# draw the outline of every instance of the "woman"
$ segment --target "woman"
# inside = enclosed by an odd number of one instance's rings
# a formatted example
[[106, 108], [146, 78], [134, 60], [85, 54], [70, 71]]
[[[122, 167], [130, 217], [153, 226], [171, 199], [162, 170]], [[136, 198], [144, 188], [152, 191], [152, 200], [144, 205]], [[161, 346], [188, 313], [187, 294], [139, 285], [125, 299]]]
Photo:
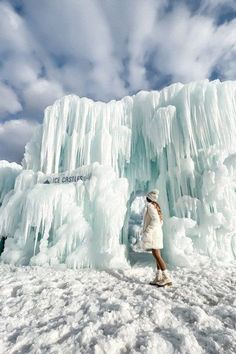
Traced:
[[157, 201], [159, 193], [159, 190], [152, 190], [146, 195], [147, 204], [144, 215], [143, 232], [143, 239], [142, 237], [143, 248], [147, 251], [151, 251], [156, 261], [157, 269], [156, 275], [154, 279], [150, 284], [153, 285], [164, 286], [173, 284], [166, 268], [166, 265], [163, 259], [162, 259], [160, 251], [163, 247], [163, 234], [162, 230], [163, 220], [161, 209]]

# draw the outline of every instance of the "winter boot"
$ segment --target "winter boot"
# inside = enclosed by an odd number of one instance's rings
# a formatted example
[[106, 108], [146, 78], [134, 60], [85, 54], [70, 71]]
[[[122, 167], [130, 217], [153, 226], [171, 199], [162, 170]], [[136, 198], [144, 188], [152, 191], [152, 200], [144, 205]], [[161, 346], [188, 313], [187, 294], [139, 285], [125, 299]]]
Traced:
[[172, 284], [172, 281], [169, 275], [167, 270], [164, 270], [163, 272], [163, 276], [161, 280], [156, 282], [156, 285], [160, 287], [169, 286], [173, 285]]
[[162, 271], [159, 269], [156, 274], [155, 278], [148, 284], [152, 285], [155, 285], [160, 281], [162, 280]]

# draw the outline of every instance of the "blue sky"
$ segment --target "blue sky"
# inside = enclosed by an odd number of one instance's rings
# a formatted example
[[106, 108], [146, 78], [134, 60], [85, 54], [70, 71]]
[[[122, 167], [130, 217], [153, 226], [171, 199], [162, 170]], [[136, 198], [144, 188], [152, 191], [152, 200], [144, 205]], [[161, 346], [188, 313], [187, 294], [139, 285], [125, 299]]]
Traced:
[[177, 81], [185, 83], [206, 78], [213, 79], [236, 80], [236, 0], [77, 0], [0, 0], [0, 159], [21, 162], [25, 144], [30, 138], [34, 130], [42, 120], [45, 107], [51, 104], [58, 98], [70, 93], [105, 101], [135, 93], [142, 89], [149, 90], [158, 89]]

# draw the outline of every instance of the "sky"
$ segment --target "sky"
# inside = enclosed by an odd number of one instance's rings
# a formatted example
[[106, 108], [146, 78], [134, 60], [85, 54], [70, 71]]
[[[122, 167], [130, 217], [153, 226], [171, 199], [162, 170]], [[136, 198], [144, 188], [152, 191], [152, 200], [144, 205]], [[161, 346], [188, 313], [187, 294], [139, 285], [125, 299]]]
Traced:
[[184, 83], [204, 79], [236, 80], [236, 0], [39, 0], [0, 0], [0, 159], [18, 162], [22, 161], [25, 145], [30, 139], [36, 127], [42, 122], [44, 109], [62, 96], [73, 93], [82, 97], [86, 96], [96, 100], [107, 101], [136, 93], [141, 90], [158, 90], [175, 82]]

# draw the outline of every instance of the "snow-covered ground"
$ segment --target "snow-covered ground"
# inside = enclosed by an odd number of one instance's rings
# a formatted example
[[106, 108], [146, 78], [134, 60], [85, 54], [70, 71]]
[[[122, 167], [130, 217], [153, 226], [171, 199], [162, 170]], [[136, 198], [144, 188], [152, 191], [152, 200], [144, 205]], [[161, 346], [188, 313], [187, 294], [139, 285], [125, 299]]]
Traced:
[[174, 286], [167, 288], [159, 288], [151, 286], [147, 283], [154, 276], [154, 269], [150, 266], [135, 266], [130, 269], [117, 271], [113, 270], [101, 271], [90, 269], [73, 271], [69, 270], [34, 267], [14, 267], [0, 264], [0, 353], [94, 353], [98, 354], [133, 353], [192, 353], [236, 353], [236, 292], [235, 288], [236, 274], [236, 263], [224, 265], [212, 263], [200, 269], [178, 269], [170, 271], [174, 281]]

